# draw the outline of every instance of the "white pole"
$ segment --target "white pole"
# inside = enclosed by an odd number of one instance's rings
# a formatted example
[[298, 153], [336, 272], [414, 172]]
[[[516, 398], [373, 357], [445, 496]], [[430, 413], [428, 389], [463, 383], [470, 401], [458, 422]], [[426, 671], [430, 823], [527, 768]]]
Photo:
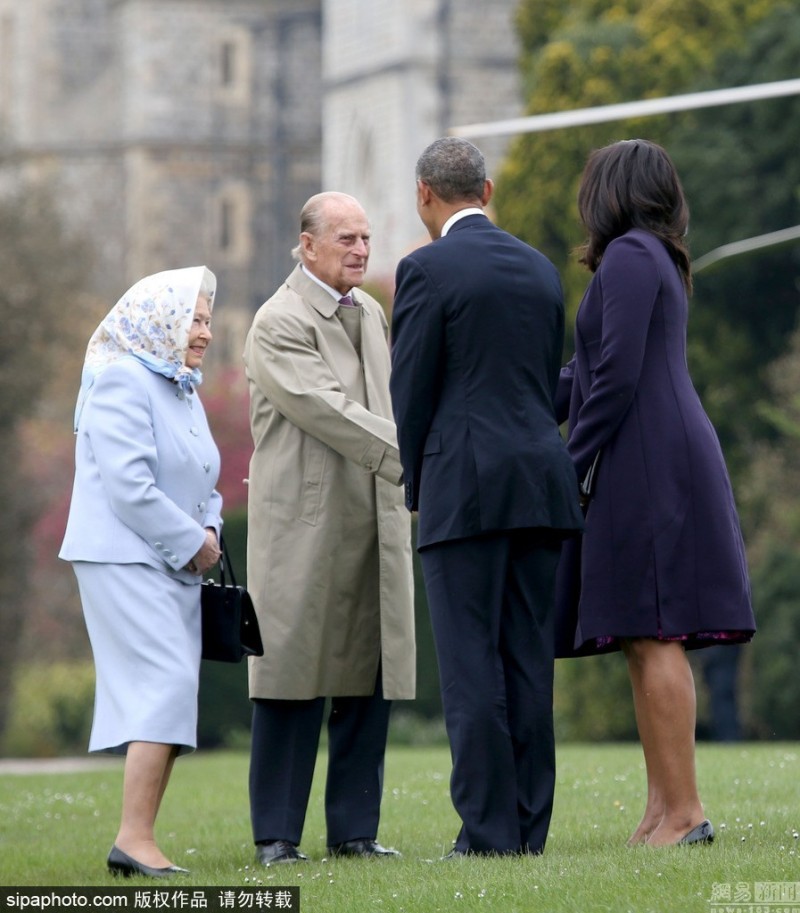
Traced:
[[658, 98], [537, 115], [506, 120], [465, 125], [450, 128], [450, 135], [471, 138], [545, 131], [554, 129], [586, 125], [707, 107], [719, 106], [750, 101], [800, 94], [800, 78], [789, 80]]
[[772, 246], [800, 238], [800, 225], [798, 225], [723, 245], [694, 260], [692, 264], [692, 273], [697, 273], [723, 259], [755, 250]]

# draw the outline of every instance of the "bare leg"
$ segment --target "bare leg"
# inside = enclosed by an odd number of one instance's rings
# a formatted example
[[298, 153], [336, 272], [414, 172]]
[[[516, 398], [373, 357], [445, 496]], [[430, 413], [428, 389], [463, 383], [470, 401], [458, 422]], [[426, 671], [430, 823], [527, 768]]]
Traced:
[[142, 742], [132, 742], [129, 746], [125, 764], [121, 821], [119, 831], [115, 842], [118, 848], [145, 865], [157, 868], [168, 866], [172, 864], [156, 845], [154, 833], [155, 820], [169, 779], [177, 752], [176, 746], [158, 743]]
[[654, 767], [655, 763], [653, 737], [649, 729], [649, 718], [642, 703], [643, 690], [641, 668], [632, 652], [628, 641], [622, 641], [622, 649], [628, 662], [628, 669], [631, 682], [635, 715], [644, 755], [647, 781], [647, 799], [645, 811], [639, 824], [627, 842], [630, 847], [645, 842], [660, 823], [664, 813], [664, 802], [660, 792], [658, 780]]
[[697, 789], [695, 766], [695, 749], [696, 697], [692, 672], [681, 643], [636, 638], [627, 642], [624, 647], [633, 686], [637, 723], [645, 757], [648, 782], [648, 796], [645, 815], [629, 842], [645, 842], [653, 846], [674, 844], [705, 818]]

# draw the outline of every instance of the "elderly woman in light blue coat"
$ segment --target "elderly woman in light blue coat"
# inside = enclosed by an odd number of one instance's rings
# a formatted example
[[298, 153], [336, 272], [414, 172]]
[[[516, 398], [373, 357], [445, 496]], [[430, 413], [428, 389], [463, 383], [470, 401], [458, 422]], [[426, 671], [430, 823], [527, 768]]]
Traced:
[[202, 266], [162, 272], [136, 282], [104, 319], [89, 341], [76, 413], [76, 470], [69, 517], [60, 557], [73, 563], [96, 667], [95, 710], [89, 750], [126, 755], [120, 828], [106, 864], [113, 874], [163, 877], [186, 871], [172, 864], [155, 842], [155, 817], [177, 755], [196, 748], [198, 682], [201, 650], [199, 585], [204, 572], [218, 562], [221, 499], [215, 488], [221, 462], [195, 389], [201, 381], [200, 366], [211, 338], [210, 323], [216, 281], [212, 273]]

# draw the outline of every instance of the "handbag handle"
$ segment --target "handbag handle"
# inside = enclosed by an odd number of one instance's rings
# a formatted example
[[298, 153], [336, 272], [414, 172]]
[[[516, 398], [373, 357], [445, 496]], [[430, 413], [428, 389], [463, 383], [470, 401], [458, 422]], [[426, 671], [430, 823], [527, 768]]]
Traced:
[[235, 575], [226, 544], [223, 536], [220, 533], [220, 541], [221, 555], [219, 560], [220, 574], [220, 585], [226, 586], [226, 564], [230, 575], [230, 579], [233, 586], [237, 586]]

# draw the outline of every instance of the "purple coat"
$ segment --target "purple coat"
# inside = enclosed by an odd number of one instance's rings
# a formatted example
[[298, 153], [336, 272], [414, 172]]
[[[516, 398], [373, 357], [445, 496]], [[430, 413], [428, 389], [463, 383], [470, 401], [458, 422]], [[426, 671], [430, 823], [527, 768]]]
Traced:
[[597, 452], [601, 453], [583, 539], [565, 543], [559, 574], [557, 656], [600, 652], [596, 637], [687, 637], [687, 647], [703, 645], [705, 633], [742, 632], [739, 639], [747, 641], [755, 630], [745, 552], [732, 491], [719, 442], [689, 377], [686, 358], [687, 299], [679, 273], [663, 244], [654, 235], [635, 229], [610, 243], [577, 311], [574, 357], [561, 372], [556, 404], [559, 421], [569, 418], [568, 448], [580, 479], [585, 476]]

